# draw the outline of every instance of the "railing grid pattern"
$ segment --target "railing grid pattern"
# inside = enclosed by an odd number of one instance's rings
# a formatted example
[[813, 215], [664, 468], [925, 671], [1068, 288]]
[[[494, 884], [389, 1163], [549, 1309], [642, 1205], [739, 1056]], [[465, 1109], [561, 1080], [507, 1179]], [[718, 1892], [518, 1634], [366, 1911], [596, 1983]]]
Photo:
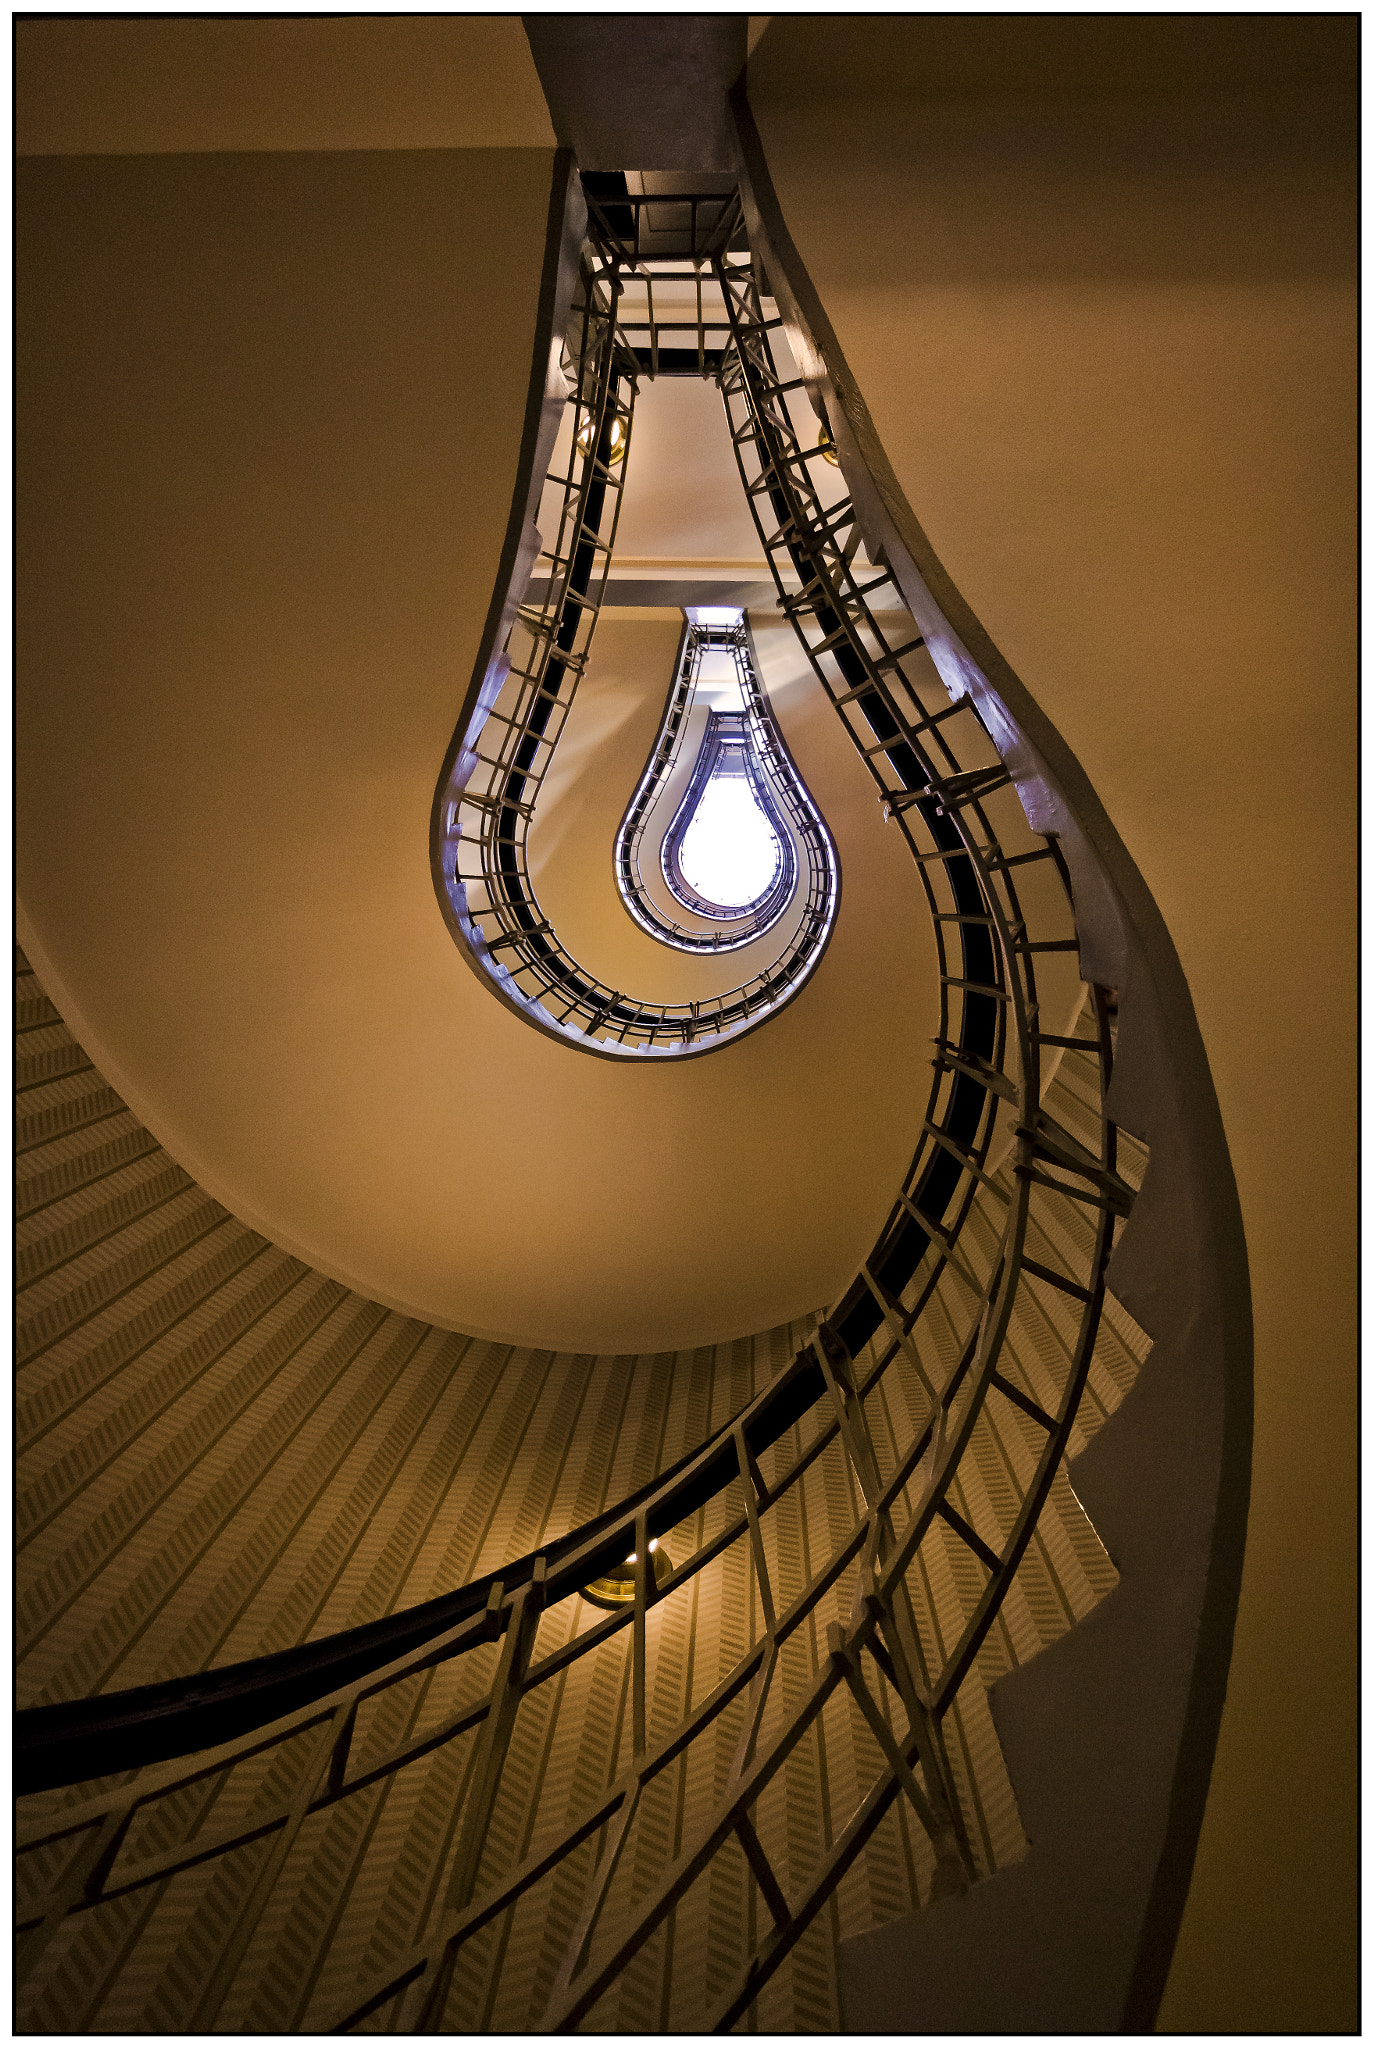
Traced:
[[[946, 1385], [956, 1374], [976, 1286], [1001, 1252], [997, 1197], [981, 1193], [966, 1282], [947, 1260], [929, 1292], [915, 1357], [886, 1326], [778, 1445], [751, 1456], [748, 1409], [729, 1433], [736, 1473], [698, 1509], [662, 1530], [677, 1569], [655, 1596], [645, 1581], [634, 1607], [605, 1617], [536, 1576], [512, 1596], [495, 1589], [484, 1612], [431, 1646], [253, 1741], [155, 1771], [53, 1818], [38, 1856], [75, 1915], [126, 1908], [154, 1884], [199, 1892], [202, 1915], [215, 1866], [236, 1842], [239, 1876], [210, 1926], [233, 1912], [233, 1973], [252, 1986], [312, 1865], [344, 1852], [338, 1830], [345, 1810], [381, 1807], [390, 1848], [427, 1826], [430, 1924], [417, 1950], [377, 1967], [377, 1993], [409, 1981], [392, 2023], [410, 2028], [426, 2017], [419, 1994], [445, 1956], [453, 1963], [444, 2027], [498, 2023], [502, 1977], [491, 1950], [536, 1941], [535, 2002], [551, 1995], [593, 1893], [603, 1904], [581, 1973], [563, 1989], [609, 1980], [586, 2023], [625, 2025], [635, 2004], [625, 1978], [637, 1954], [653, 1988], [648, 2026], [666, 1997], [672, 2026], [719, 2021], [742, 1989], [764, 1990], [780, 1961], [768, 1896], [814, 1928], [815, 1968], [833, 1951], [827, 1904], [855, 1928], [929, 1898], [941, 1878], [928, 1801], [893, 1809], [900, 1774], [868, 1720], [859, 1681], [898, 1746], [911, 1739], [881, 1615], [862, 1628], [891, 1573], [863, 1566], [885, 1506], [910, 1531], [912, 1433], [928, 1406], [923, 1374]], [[944, 1496], [956, 1515], [1003, 1557], [1036, 1479], [1036, 1423], [1023, 1401], [1062, 1415], [1071, 1396], [1077, 1303], [1032, 1285], [1003, 1356], [1002, 1374], [1021, 1402], [994, 1386]], [[941, 1517], [917, 1548], [905, 1645], [928, 1668], [930, 1698], [946, 1693], [990, 1573], [953, 1522]], [[976, 1683], [940, 1716], [970, 1872], [981, 1875], [1017, 1849], [1014, 1812]], [[732, 1890], [751, 1906], [762, 1963], [744, 1953], [705, 2016], [694, 1979], [661, 1955], [668, 1920], [701, 1940], [704, 1913], [715, 1970], [743, 1944], [746, 1915], [720, 1935], [720, 1898]], [[1054, 1553], [1040, 1563], [1034, 1598], [1065, 1584], [1062, 1627], [1103, 1588], [1070, 1585], [1093, 1545], [1072, 1517], [1050, 1517]], [[1082, 1238], [1082, 1202], [1036, 1189], [1032, 1246], [1046, 1265], [1069, 1220]], [[618, 1761], [578, 1744], [579, 1702], [608, 1687], [617, 1701]], [[720, 1443], [621, 1527], [609, 1548], [630, 1547], [658, 1515], [671, 1516]], [[1099, 1040], [1083, 1036], [1071, 1127], [1085, 1137]], [[993, 1645], [997, 1670], [1042, 1639], [1011, 1600], [1007, 1646]], [[334, 1985], [358, 1972], [359, 1951], [344, 1947], [323, 1970]], [[361, 1859], [353, 1911], [366, 1952], [368, 1858]], [[874, 1855], [835, 1876], [866, 1824]], [[731, 1824], [740, 1811], [761, 1845], [758, 1866]], [[566, 1560], [559, 1580], [592, 1575], [608, 1545], [589, 1563]], [[867, 1789], [858, 1826], [845, 1837], [846, 1799]], [[310, 2025], [348, 2018], [345, 1988]], [[544, 1773], [535, 1797], [519, 1768], [527, 1750]], [[799, 1817], [822, 1812], [821, 1784], [830, 1809], [808, 1843]], [[809, 2008], [791, 1983], [775, 2019]], [[499, 2024], [521, 2026], [555, 2014], [508, 2010]], [[1018, 1182], [1010, 1164], [993, 1178], [1008, 1202]], [[859, 1464], [868, 1464], [873, 1506], [865, 1515]], [[945, 1854], [945, 1881], [955, 1886], [965, 1865]], [[1035, 1328], [1035, 1311], [1051, 1318], [1056, 1345]], [[754, 1769], [739, 1762], [755, 1723]], [[926, 1291], [927, 1271], [905, 1290], [908, 1302]]]
[[[661, 1004], [613, 987], [568, 953], [540, 908], [529, 868], [528, 839], [538, 794], [585, 668], [608, 577], [640, 378], [658, 371], [660, 334], [678, 332], [671, 307], [654, 309], [655, 269], [639, 253], [641, 237], [592, 203], [594, 231], [584, 253], [564, 363], [575, 420], [565, 470], [549, 473], [543, 499], [557, 525], [558, 540], [536, 566], [545, 587], [541, 602], [521, 604], [506, 647], [470, 720], [443, 800], [442, 883], [466, 945], [504, 997], [541, 1026], [601, 1054], [681, 1056], [755, 1028], [794, 994], [817, 963], [832, 927], [837, 890], [834, 852], [812, 806], [790, 802], [808, 867], [805, 903], [785, 949], [739, 985], [696, 1000]], [[691, 213], [691, 235], [700, 227], [693, 332], [702, 373], [719, 374], [730, 329], [724, 304], [708, 318], [704, 302], [707, 255], [734, 233], [739, 207], [714, 195]], [[780, 735], [773, 729], [764, 748], [781, 789], [792, 780]], [[626, 898], [632, 914], [643, 923], [643, 897]], [[631, 201], [625, 209], [636, 222], [647, 201]], [[657, 281], [681, 287], [681, 276], [669, 269]]]
[[[322, 1861], [351, 1871], [293, 2023], [419, 2032], [490, 2026], [683, 2028], [835, 2024], [834, 1947], [847, 1928], [966, 1890], [1020, 1847], [1014, 1803], [992, 1735], [983, 1679], [1053, 1633], [1052, 1600], [1065, 1627], [1104, 1590], [1109, 1571], [1062, 1479], [1062, 1459], [1111, 1389], [1089, 1386], [1114, 1235], [1138, 1184], [1104, 1108], [1112, 1057], [1112, 993], [1094, 989], [1075, 1033], [1041, 1034], [1035, 960], [1077, 950], [1071, 900], [1055, 846], [1030, 832], [1006, 771], [968, 701], [946, 702], [915, 636], [891, 646], [882, 621], [900, 608], [884, 568], [863, 569], [854, 506], [828, 503], [813, 474], [829, 436], [799, 437], [769, 346], [770, 319], [748, 263], [715, 257], [731, 335], [720, 375], [743, 479], [788, 614], [918, 866], [934, 922], [941, 993], [931, 1098], [913, 1162], [871, 1255], [789, 1366], [698, 1453], [607, 1523], [502, 1575], [479, 1610], [266, 1727], [98, 1786], [29, 1827], [21, 1843], [21, 1971], [64, 1949], [75, 1924], [151, 1892], [205, 1957], [186, 2029], [251, 2023]], [[540, 772], [529, 705], [565, 708], [590, 587], [567, 566], [600, 551], [584, 509], [558, 535], [561, 598], [544, 607], [488, 754], [483, 856], [522, 876], [518, 781]], [[340, 1938], [369, 1926], [388, 1864], [354, 1847], [370, 1828], [392, 1848], [426, 1834], [407, 1945]], [[613, 303], [587, 273], [580, 305], [580, 363], [596, 362], [596, 403], [577, 504], [598, 479], [614, 380]], [[576, 1596], [632, 1552], [633, 1599], [604, 1615]], [[598, 1690], [616, 1700], [610, 1750], [581, 1741], [579, 1703]], [[638, 1030], [594, 992], [580, 1001], [593, 1029]], [[656, 1538], [672, 1562], [660, 1581], [648, 1562]]]

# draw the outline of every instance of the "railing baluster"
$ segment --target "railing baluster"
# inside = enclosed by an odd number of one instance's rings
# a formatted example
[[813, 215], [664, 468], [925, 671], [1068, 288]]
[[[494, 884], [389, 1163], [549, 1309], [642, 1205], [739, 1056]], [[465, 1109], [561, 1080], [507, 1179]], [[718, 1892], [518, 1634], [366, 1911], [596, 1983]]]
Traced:
[[[496, 1582], [484, 1612], [316, 1702], [181, 1767], [154, 1765], [136, 1783], [54, 1821], [40, 1848], [85, 1825], [90, 1831], [56, 1888], [31, 1909], [20, 1950], [30, 1971], [66, 1917], [267, 1836], [245, 1910], [199, 1986], [192, 2026], [212, 2028], [304, 1822], [471, 1731], [477, 1731], [433, 1884], [457, 1835], [442, 1903], [427, 1933], [347, 2010], [349, 2025], [403, 1994], [421, 2032], [440, 2029], [463, 1944], [600, 1838], [551, 1987], [544, 2024], [568, 2028], [582, 2021], [726, 1844], [739, 1843], [771, 1919], [714, 2018], [732, 2025], [781, 1965], [901, 1793], [935, 1851], [935, 1897], [965, 1889], [976, 1873], [944, 1724], [1010, 1585], [1058, 1467], [1091, 1359], [1113, 1229], [1134, 1196], [1115, 1168], [1113, 1131], [1103, 1112], [1097, 1157], [1039, 1103], [1037, 1058], [1044, 1045], [1097, 1054], [1100, 1087], [1110, 1078], [1109, 1019], [1098, 991], [1095, 1037], [1039, 1033], [1033, 958], [1077, 945], [1030, 928], [1017, 900], [1011, 871], [1058, 856], [1053, 844], [1007, 854], [981, 804], [1012, 784], [1004, 764], [963, 765], [954, 742], [983, 762], [989, 737], [967, 696], [929, 712], [899, 666], [925, 644], [905, 623], [890, 641], [868, 601], [892, 573], [854, 575], [863, 536], [851, 500], [825, 508], [809, 475], [814, 427], [799, 436], [789, 410], [802, 380], [778, 378], [767, 337], [773, 330], [749, 263], [721, 254], [736, 215], [716, 198], [691, 202], [692, 236], [714, 267], [692, 282], [697, 367], [716, 359], [739, 470], [780, 601], [911, 852], [932, 913], [940, 966], [936, 1073], [916, 1158], [869, 1260], [790, 1367], [676, 1472], [578, 1539], [540, 1554], [510, 1594]], [[477, 784], [451, 791], [446, 859], [476, 850], [468, 922], [485, 919], [488, 955], [511, 955], [505, 980], [564, 1025], [631, 1044], [699, 1049], [703, 1035], [757, 1021], [795, 985], [795, 969], [777, 961], [738, 990], [677, 1006], [644, 1004], [538, 951], [557, 942], [530, 893], [524, 834], [586, 659], [603, 592], [625, 471], [600, 453], [609, 420], [630, 422], [638, 374], [657, 375], [665, 318], [641, 235], [645, 202], [632, 197], [633, 234], [603, 236], [581, 274], [573, 430], [590, 429], [560, 477], [557, 535], [538, 566], [550, 581], [544, 606], [518, 605], [520, 666], [497, 666], [467, 756]], [[529, 1691], [598, 1652], [627, 1628], [630, 1760], [615, 1782], [479, 1889], [520, 1705]], [[764, 1633], [666, 1735], [656, 1735], [648, 1653], [649, 1611], [658, 1598], [648, 1530], [677, 1527], [676, 1502], [700, 1509], [703, 1472], [718, 1495], [738, 1471], [743, 1498], [692, 1559], [674, 1558], [671, 1593], [744, 1538]], [[880, 1771], [805, 1884], [780, 1858], [761, 1797], [842, 1685], [879, 1746]], [[134, 1811], [317, 1730], [292, 1797], [218, 1836], [208, 1829], [131, 1867], [106, 1891]], [[626, 1904], [607, 1954], [602, 1921], [647, 1789], [728, 1713], [741, 1718], [726, 1771], [646, 1898]], [[349, 1773], [363, 1701], [484, 1641], [500, 1640], [487, 1694]], [[863, 1508], [790, 1602], [769, 1569], [763, 1521], [790, 1490], [810, 1485], [837, 1442]], [[959, 1476], [990, 1392], [1009, 1400], [1043, 1435], [1011, 1532], [989, 1543], [968, 1517], [990, 1522]], [[1006, 1341], [1022, 1283], [1056, 1288], [1055, 1332], [1069, 1363], [1048, 1408], [1014, 1384]], [[531, 1664], [543, 1603], [582, 1587], [633, 1541], [635, 1563], [630, 1604]], [[916, 1566], [927, 1541], [975, 1556], [989, 1577], [952, 1651], [933, 1633]], [[1025, 1254], [1030, 1201], [1040, 1186], [1096, 1216], [1091, 1255]], [[733, 643], [756, 757], [774, 770], [783, 759], [744, 634]], [[908, 1359], [928, 1411], [895, 1442], [878, 1420], [905, 1374], [881, 1378], [894, 1358]], [[810, 859], [801, 929], [825, 932], [823, 866], [799, 802], [786, 815]], [[615, 326], [631, 264], [647, 264], [647, 349]], [[807, 1415], [825, 1418], [818, 1436], [766, 1485], [757, 1460]], [[986, 1170], [999, 1099], [1015, 1105], [1018, 1154], [999, 1178]], [[690, 705], [674, 698], [650, 760], [661, 779]], [[826, 1649], [799, 1697], [791, 1694], [791, 1663], [811, 1629]], [[930, 1305], [951, 1318], [952, 1346], [916, 1340]], [[823, 1616], [849, 1573], [857, 1580], [848, 1628]], [[861, 1663], [867, 1652], [907, 1720], [885, 1713]], [[616, 866], [631, 901], [642, 888], [636, 837]], [[980, 1219], [971, 1261], [958, 1248], [968, 1218]], [[722, 295], [722, 321], [703, 299], [708, 283]], [[875, 1364], [862, 1376], [854, 1363], [870, 1341]]]
[[[476, 1755], [456, 1857], [445, 1896], [445, 1909], [450, 1912], [468, 1904], [473, 1892], [521, 1698], [523, 1682], [543, 1606], [546, 1577], [546, 1558], [538, 1557], [530, 1583], [517, 1592], [511, 1604]], [[432, 1975], [416, 2026], [417, 2033], [439, 2031], [457, 1954], [457, 1938], [450, 1941]]]

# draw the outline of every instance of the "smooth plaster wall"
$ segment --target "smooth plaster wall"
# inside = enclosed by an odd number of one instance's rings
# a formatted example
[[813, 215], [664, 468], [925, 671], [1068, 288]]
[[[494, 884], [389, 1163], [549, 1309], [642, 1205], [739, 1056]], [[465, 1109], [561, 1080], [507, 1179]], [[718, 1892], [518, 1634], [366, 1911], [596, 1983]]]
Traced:
[[[894, 834], [879, 843], [894, 899], [849, 891], [828, 956], [801, 997], [764, 1031], [707, 1058], [631, 1073], [546, 1038], [502, 1006], [449, 939], [433, 894], [426, 839], [434, 784], [476, 656], [507, 519], [527, 389], [552, 159], [545, 151], [50, 158], [20, 165], [17, 865], [22, 941], [82, 1043], [166, 1149], [237, 1218], [372, 1300], [488, 1338], [598, 1350], [650, 1350], [730, 1337], [806, 1314], [841, 1290], [871, 1243], [913, 1149], [928, 1079], [928, 923], [910, 917], [911, 948], [889, 948], [885, 912], [917, 898]], [[877, 816], [859, 763], [835, 731], [836, 775]]]
[[725, 409], [717, 387], [699, 378], [673, 378], [643, 382], [635, 402], [629, 462], [615, 539], [616, 566], [628, 560], [665, 557], [683, 562], [721, 560], [745, 564], [767, 582], [769, 574], [750, 508], [741, 484]]
[[1159, 2023], [1166, 2030], [1321, 2030], [1356, 2026], [1354, 898], [1354, 164], [1349, 94], [1353, 25], [1283, 16], [1265, 25], [1051, 21], [873, 21], [775, 20], [750, 64], [749, 91], [786, 217], [916, 515], [960, 589], [1081, 760], [1165, 914], [1194, 994], [1239, 1183], [1253, 1282], [1256, 1346], [1253, 1486], [1244, 1579], [1225, 1716], [1191, 1892]]
[[517, 15], [232, 20], [199, 18], [22, 20], [15, 24], [16, 150], [21, 155], [283, 150], [552, 147], [555, 137], [524, 32]]

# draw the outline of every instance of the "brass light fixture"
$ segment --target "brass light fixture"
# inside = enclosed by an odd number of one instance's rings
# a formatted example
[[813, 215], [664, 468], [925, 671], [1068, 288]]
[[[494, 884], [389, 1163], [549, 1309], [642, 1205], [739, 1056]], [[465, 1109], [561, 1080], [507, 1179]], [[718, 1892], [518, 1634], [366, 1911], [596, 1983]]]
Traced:
[[[633, 1603], [635, 1595], [635, 1566], [638, 1553], [631, 1553], [620, 1569], [595, 1580], [582, 1589], [582, 1597], [597, 1606], [612, 1610]], [[655, 1538], [649, 1541], [649, 1560], [655, 1585], [661, 1585], [672, 1571], [671, 1560]]]
[[[606, 459], [609, 465], [614, 466], [623, 460], [627, 449], [627, 431], [624, 417], [618, 413], [611, 416], [609, 424], [609, 447]], [[589, 412], [584, 417], [576, 436], [577, 447], [584, 456], [591, 452], [595, 421]]]

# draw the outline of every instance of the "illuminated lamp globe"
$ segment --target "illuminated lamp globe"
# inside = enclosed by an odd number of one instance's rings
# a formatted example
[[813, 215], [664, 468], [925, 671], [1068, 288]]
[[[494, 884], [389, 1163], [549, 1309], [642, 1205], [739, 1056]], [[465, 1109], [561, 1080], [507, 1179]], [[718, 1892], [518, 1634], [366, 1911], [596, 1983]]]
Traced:
[[[609, 449], [606, 459], [609, 465], [614, 466], [623, 460], [627, 449], [627, 430], [623, 415], [614, 414], [609, 422]], [[588, 414], [584, 418], [576, 436], [577, 447], [584, 456], [592, 451], [595, 426], [594, 418]]]
[[[593, 1581], [582, 1589], [582, 1597], [597, 1606], [611, 1610], [633, 1604], [635, 1593], [635, 1566], [638, 1553], [631, 1553], [618, 1570]], [[671, 1560], [655, 1538], [649, 1541], [649, 1558], [655, 1585], [660, 1586], [672, 1571]]]

